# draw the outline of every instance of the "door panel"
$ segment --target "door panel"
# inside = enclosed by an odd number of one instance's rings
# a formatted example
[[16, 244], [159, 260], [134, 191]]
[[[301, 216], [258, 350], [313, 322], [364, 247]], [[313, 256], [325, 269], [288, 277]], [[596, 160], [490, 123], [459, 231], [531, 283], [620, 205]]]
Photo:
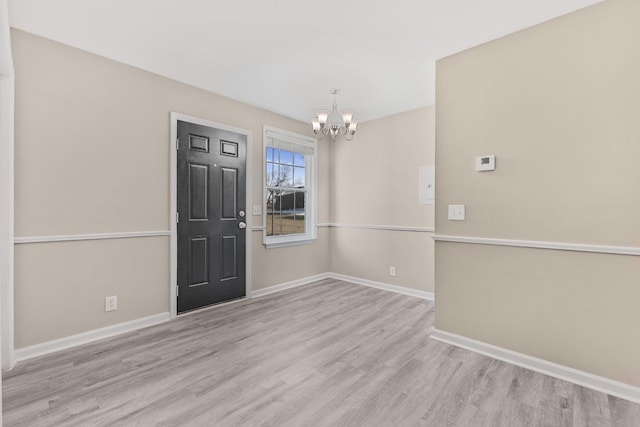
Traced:
[[189, 265], [190, 267], [188, 285], [191, 287], [195, 286], [206, 285], [209, 283], [210, 272], [209, 255], [209, 236], [190, 236], [189, 239], [190, 246], [189, 247]]
[[178, 233], [178, 313], [187, 311], [245, 296], [246, 238], [244, 225], [246, 206], [245, 184], [246, 136], [223, 130], [178, 121], [179, 148], [178, 153], [178, 210], [179, 214]]
[[238, 170], [226, 168], [221, 168], [220, 192], [221, 196], [221, 219], [232, 220], [237, 219], [237, 184]]
[[189, 146], [191, 150], [196, 150], [204, 152], [209, 152], [209, 138], [202, 136], [194, 135], [189, 133]]
[[222, 272], [222, 280], [232, 279], [237, 277], [237, 266], [236, 257], [233, 255], [236, 251], [237, 244], [237, 239], [235, 235], [226, 235], [221, 237], [221, 244], [222, 248], [221, 253], [222, 254], [220, 267]]
[[189, 170], [190, 179], [189, 188], [189, 200], [190, 198], [189, 220], [193, 221], [200, 220], [209, 220], [208, 211], [208, 165], [189, 164]]

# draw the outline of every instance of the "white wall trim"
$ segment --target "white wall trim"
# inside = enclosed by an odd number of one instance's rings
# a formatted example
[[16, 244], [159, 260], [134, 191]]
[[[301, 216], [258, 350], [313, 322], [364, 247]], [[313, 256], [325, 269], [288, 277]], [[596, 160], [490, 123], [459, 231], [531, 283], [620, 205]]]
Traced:
[[[14, 125], [15, 75], [12, 54], [10, 27], [8, 15], [8, 0], [0, 0], [0, 196], [0, 306], [1, 310], [0, 319], [0, 353], [1, 365], [3, 369], [11, 368], [15, 365], [14, 344], [14, 195]], [[2, 406], [0, 401], [0, 411]]]
[[318, 281], [326, 279], [331, 278], [329, 273], [324, 273], [316, 275], [307, 277], [284, 283], [253, 291], [251, 294], [251, 298], [257, 298], [297, 287], [311, 284]]
[[[175, 112], [170, 112], [170, 138], [169, 142], [170, 156], [170, 208], [169, 213], [170, 235], [170, 272], [169, 283], [170, 313], [172, 318], [177, 317], [177, 226], [176, 222], [177, 202], [177, 152], [176, 148], [177, 130], [177, 124], [178, 120], [205, 126], [220, 129], [245, 135], [247, 139], [246, 154], [246, 201], [247, 211], [252, 207], [253, 151], [252, 131], [239, 128]], [[246, 283], [245, 296], [251, 295], [252, 281], [252, 232], [246, 232], [246, 267], [245, 271]], [[252, 230], [253, 216], [247, 214], [247, 229]]]
[[[15, 354], [17, 361], [22, 361], [81, 345], [166, 322], [176, 318], [170, 312], [166, 312], [94, 330], [26, 347], [16, 350]], [[251, 298], [257, 298], [298, 287], [313, 284], [325, 279], [331, 279], [340, 280], [424, 299], [433, 300], [433, 293], [425, 292], [349, 276], [329, 272], [311, 276], [253, 291], [247, 296]], [[220, 304], [203, 309], [205, 310], [217, 308], [225, 304]], [[239, 299], [227, 303], [232, 304], [245, 300]]]
[[92, 342], [148, 327], [163, 323], [171, 319], [170, 313], [166, 312], [118, 324], [105, 327], [58, 339], [26, 347], [16, 350], [16, 357], [17, 361], [22, 361]]
[[612, 246], [571, 243], [519, 240], [463, 236], [439, 235], [433, 235], [432, 238], [436, 241], [458, 243], [479, 244], [484, 245], [503, 246], [544, 249], [583, 252], [625, 255], [640, 256], [640, 247]]
[[170, 231], [144, 231], [140, 232], [127, 232], [107, 233], [87, 234], [65, 235], [38, 236], [22, 237], [14, 237], [14, 243], [18, 244], [33, 243], [65, 242], [70, 241], [102, 240], [111, 239], [138, 238], [165, 236], [170, 236]]
[[434, 329], [431, 337], [437, 340], [503, 361], [582, 386], [601, 392], [640, 404], [640, 388], [627, 384], [558, 364], [472, 339], [440, 330]]
[[364, 279], [331, 272], [320, 274], [272, 286], [252, 292], [251, 297], [255, 298], [279, 292], [285, 290], [301, 286], [308, 285], [321, 280], [328, 279], [332, 279], [344, 281], [406, 295], [428, 300], [434, 301], [434, 294], [430, 292], [422, 291], [404, 287]]
[[351, 229], [361, 229], [380, 230], [391, 231], [414, 232], [419, 232], [432, 233], [436, 230], [432, 227], [424, 227], [402, 226], [379, 225], [361, 224], [352, 224], [330, 223], [326, 223], [324, 224], [318, 224], [318, 227], [346, 228]]
[[255, 226], [251, 228], [251, 231], [254, 232], [258, 231], [262, 231], [266, 230], [266, 227], [264, 226]]
[[322, 222], [317, 225], [318, 228], [348, 228], [362, 230], [372, 230], [395, 231], [407, 231], [415, 233], [435, 233], [435, 228], [431, 227], [419, 227], [396, 225], [386, 225], [364, 224], [342, 224], [331, 222]]
[[384, 290], [396, 293], [415, 297], [427, 300], [434, 301], [434, 294], [431, 292], [423, 291], [401, 286], [394, 285], [346, 275], [335, 273], [328, 273], [329, 278], [345, 281], [361, 285]]

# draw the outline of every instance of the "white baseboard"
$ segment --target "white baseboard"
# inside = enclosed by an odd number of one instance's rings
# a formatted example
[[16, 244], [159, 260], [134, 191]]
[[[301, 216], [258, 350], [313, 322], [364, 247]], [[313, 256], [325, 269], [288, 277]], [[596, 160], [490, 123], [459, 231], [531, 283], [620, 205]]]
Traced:
[[293, 288], [310, 284], [317, 281], [327, 279], [332, 277], [328, 273], [324, 273], [280, 284], [257, 290], [251, 292], [251, 298], [255, 298], [260, 297]]
[[444, 331], [434, 329], [431, 338], [462, 348], [538, 372], [563, 380], [636, 403], [640, 403], [640, 387], [634, 386], [599, 376], [513, 351]]
[[[640, 404], [640, 388], [575, 369], [482, 342], [444, 331], [434, 329], [431, 338], [462, 348], [576, 384], [601, 392]], [[132, 331], [166, 322], [171, 320], [171, 314], [167, 312], [86, 332], [79, 334], [15, 350], [15, 357], [18, 362]], [[432, 293], [335, 273], [323, 273], [251, 292], [251, 297], [255, 298], [306, 285], [325, 279], [336, 279], [433, 301], [435, 297]]]
[[361, 285], [389, 291], [396, 293], [407, 295], [433, 301], [434, 299], [434, 294], [430, 292], [422, 291], [384, 283], [336, 273], [329, 272], [289, 282], [254, 291], [250, 294], [252, 298], [260, 297], [300, 286], [308, 285], [320, 280], [329, 279], [341, 280]]
[[328, 273], [329, 278], [346, 281], [366, 286], [389, 291], [396, 293], [407, 295], [432, 301], [434, 301], [434, 294], [431, 292], [423, 291], [389, 284], [345, 275], [334, 273]]
[[[19, 362], [91, 342], [162, 323], [171, 320], [171, 314], [167, 312], [106, 327], [22, 348], [15, 351], [15, 360]], [[434, 297], [433, 293], [417, 290], [335, 273], [323, 273], [276, 285], [251, 292], [251, 298], [255, 298], [310, 284], [326, 279], [333, 279], [346, 281], [358, 284], [433, 301]]]
[[163, 323], [171, 319], [170, 313], [166, 312], [106, 327], [50, 341], [22, 348], [15, 351], [15, 357], [18, 362], [66, 349], [128, 332]]

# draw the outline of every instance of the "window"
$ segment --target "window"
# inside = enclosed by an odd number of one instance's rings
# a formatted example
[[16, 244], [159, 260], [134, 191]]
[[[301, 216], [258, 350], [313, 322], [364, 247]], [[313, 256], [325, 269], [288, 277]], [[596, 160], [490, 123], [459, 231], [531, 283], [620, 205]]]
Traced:
[[316, 190], [316, 139], [265, 126], [263, 135], [264, 175], [264, 243], [268, 248], [310, 243], [316, 240]]

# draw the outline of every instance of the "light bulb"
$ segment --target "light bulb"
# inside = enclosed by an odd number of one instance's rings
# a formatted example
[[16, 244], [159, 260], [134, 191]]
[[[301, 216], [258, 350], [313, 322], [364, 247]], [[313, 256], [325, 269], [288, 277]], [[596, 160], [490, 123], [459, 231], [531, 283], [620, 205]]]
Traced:
[[349, 127], [353, 117], [353, 110], [344, 110], [339, 114], [341, 114], [344, 124], [347, 127]]
[[327, 110], [317, 110], [316, 113], [319, 123], [322, 127], [326, 123], [329, 115], [329, 111]]
[[358, 121], [354, 119], [353, 119], [348, 127], [348, 130], [351, 135], [354, 135], [356, 131], [358, 123]]
[[319, 119], [317, 117], [311, 119], [312, 126], [314, 133], [318, 134], [320, 130], [321, 127]]

